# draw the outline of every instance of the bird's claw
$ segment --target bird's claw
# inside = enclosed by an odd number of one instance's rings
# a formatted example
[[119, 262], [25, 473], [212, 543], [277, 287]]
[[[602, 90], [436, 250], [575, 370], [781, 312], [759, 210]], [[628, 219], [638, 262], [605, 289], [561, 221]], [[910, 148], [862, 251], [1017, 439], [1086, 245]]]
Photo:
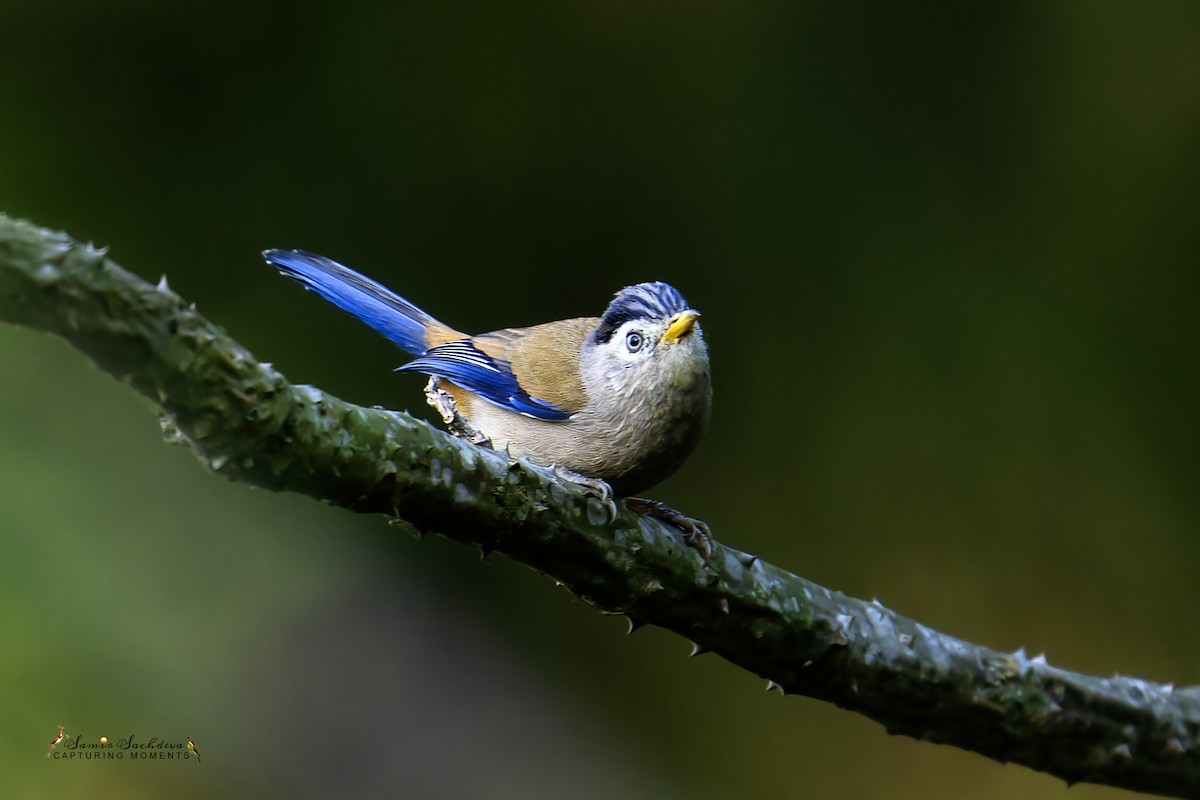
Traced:
[[610, 523], [615, 520], [618, 514], [618, 509], [614, 499], [612, 490], [608, 483], [598, 478], [590, 478], [567, 468], [556, 464], [551, 466], [557, 477], [567, 482], [580, 486], [599, 501], [607, 516], [607, 522]]
[[685, 515], [658, 501], [635, 497], [625, 498], [625, 503], [630, 509], [654, 518], [682, 531], [688, 544], [701, 552], [705, 562], [709, 561], [712, 555], [713, 539], [709, 527], [705, 522]]

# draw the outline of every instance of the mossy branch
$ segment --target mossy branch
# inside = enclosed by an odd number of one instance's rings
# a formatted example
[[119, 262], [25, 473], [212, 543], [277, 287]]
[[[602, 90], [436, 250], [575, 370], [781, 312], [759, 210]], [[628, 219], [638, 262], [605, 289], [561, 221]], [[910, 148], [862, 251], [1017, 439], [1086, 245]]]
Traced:
[[166, 287], [152, 285], [117, 267], [102, 251], [0, 214], [0, 319], [59, 335], [161, 408], [169, 437], [190, 447], [214, 472], [268, 489], [298, 491], [362, 513], [377, 513], [488, 551], [498, 551], [551, 577], [605, 613], [624, 614], [635, 624], [660, 625], [766, 679], [783, 692], [808, 695], [866, 715], [895, 733], [956, 746], [1053, 774], [1071, 782], [1088, 781], [1176, 797], [1200, 797], [1200, 688], [1179, 689], [1125, 677], [1102, 679], [1054, 668], [1041, 657], [998, 652], [943, 635], [880, 605], [831, 591], [745, 553], [716, 544], [708, 562], [675, 531], [625, 509], [610, 525], [598, 502], [545, 470], [466, 443], [402, 413], [356, 406], [306, 386], [293, 386]]

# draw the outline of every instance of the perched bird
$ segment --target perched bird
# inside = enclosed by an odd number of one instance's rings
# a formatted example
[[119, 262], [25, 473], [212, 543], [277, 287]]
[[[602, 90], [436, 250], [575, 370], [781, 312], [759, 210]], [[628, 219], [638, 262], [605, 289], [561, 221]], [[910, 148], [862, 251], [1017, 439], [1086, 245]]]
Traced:
[[[284, 274], [359, 319], [417, 358], [397, 369], [431, 375], [426, 396], [456, 434], [556, 470], [597, 491], [607, 503], [610, 491], [621, 498], [646, 490], [674, 472], [694, 449], [707, 426], [711, 404], [709, 359], [696, 312], [673, 287], [661, 282], [643, 283], [620, 290], [599, 318], [578, 318], [470, 336], [444, 324], [380, 284], [328, 258], [302, 251], [266, 250], [263, 257]], [[657, 503], [633, 498], [630, 504], [707, 538], [706, 527]]]
[[190, 736], [184, 738], [188, 739], [187, 740], [186, 745], [187, 750], [195, 755], [197, 759], [198, 763], [202, 763], [199, 755], [198, 748], [194, 741], [193, 741]]
[[57, 734], [50, 744], [45, 758], [51, 757], [51, 751], [55, 749], [63, 740], [65, 738], [69, 738], [69, 736], [64, 733], [64, 726], [59, 725]]

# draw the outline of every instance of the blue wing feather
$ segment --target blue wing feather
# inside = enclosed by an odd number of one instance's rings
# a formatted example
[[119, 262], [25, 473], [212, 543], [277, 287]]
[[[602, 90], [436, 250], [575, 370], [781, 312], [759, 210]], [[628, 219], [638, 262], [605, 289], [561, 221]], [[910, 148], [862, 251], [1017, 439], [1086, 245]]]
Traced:
[[328, 258], [304, 251], [267, 250], [262, 254], [268, 262], [318, 295], [361, 320], [407, 351], [419, 357], [396, 371], [415, 371], [442, 377], [496, 405], [527, 416], [548, 421], [561, 421], [570, 418], [570, 413], [552, 404], [530, 396], [521, 386], [508, 363], [488, 356], [463, 338], [428, 349], [429, 328], [438, 328], [441, 335], [455, 333], [423, 311], [380, 284]]
[[527, 416], [548, 421], [564, 421], [572, 415], [554, 405], [530, 396], [521, 386], [507, 363], [493, 358], [474, 347], [469, 340], [460, 340], [432, 348], [422, 356], [398, 368], [397, 371], [416, 371], [444, 378], [494, 404]]
[[442, 325], [431, 316], [380, 284], [331, 259], [301, 250], [266, 250], [262, 256], [283, 274], [294, 279], [313, 292], [356, 317], [408, 352], [418, 355], [424, 353], [427, 347], [427, 332], [430, 327]]

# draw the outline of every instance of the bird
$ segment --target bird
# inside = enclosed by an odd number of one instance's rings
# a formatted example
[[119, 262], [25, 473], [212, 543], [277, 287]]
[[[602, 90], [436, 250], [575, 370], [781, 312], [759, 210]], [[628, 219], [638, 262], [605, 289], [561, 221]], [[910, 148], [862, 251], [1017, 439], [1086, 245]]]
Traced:
[[197, 746], [190, 736], [186, 737], [186, 746], [187, 750], [196, 756], [198, 763], [202, 763], [199, 754]]
[[50, 758], [51, 752], [66, 738], [70, 736], [64, 733], [64, 726], [59, 725], [57, 734], [50, 744], [45, 758]]
[[710, 362], [697, 311], [691, 308], [678, 290], [664, 282], [641, 283], [620, 289], [600, 317], [576, 318], [470, 335], [443, 323], [379, 283], [327, 257], [302, 250], [265, 250], [262, 257], [286, 276], [354, 316], [415, 357], [396, 371], [430, 375], [425, 395], [455, 435], [552, 469], [565, 478], [589, 488], [609, 507], [613, 498], [623, 498], [627, 505], [684, 529], [695, 544], [709, 542], [707, 526], [658, 502], [634, 497], [672, 474], [694, 450], [708, 426], [712, 401]]

